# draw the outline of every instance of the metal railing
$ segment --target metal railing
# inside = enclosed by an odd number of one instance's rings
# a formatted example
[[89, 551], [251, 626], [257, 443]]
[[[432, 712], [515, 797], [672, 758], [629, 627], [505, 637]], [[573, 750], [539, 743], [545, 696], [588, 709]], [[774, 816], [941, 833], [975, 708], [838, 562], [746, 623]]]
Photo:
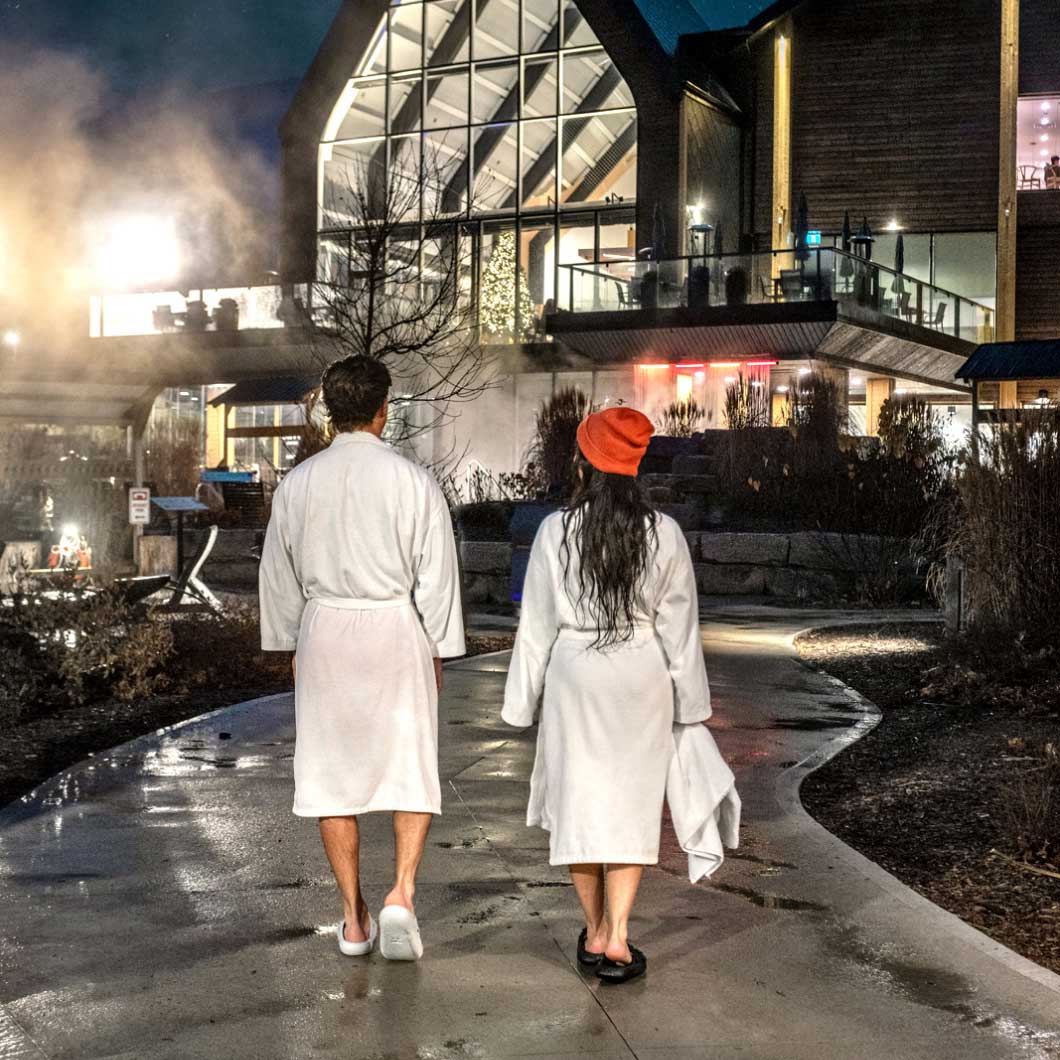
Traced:
[[573, 313], [680, 308], [703, 310], [713, 307], [804, 302], [834, 302], [859, 306], [883, 316], [973, 342], [985, 342], [993, 339], [994, 311], [991, 307], [836, 248], [813, 248], [797, 254], [794, 250], [689, 257], [659, 261], [615, 261], [560, 266], [567, 274], [566, 293], [559, 306]]

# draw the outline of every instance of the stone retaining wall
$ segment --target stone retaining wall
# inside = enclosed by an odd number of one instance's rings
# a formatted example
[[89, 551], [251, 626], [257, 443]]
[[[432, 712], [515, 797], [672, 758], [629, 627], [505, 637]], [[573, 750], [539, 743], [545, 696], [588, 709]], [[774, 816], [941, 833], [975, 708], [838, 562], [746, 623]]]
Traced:
[[[748, 533], [694, 532], [687, 535], [700, 593], [707, 595], [763, 595], [799, 599], [825, 598], [849, 590], [859, 575], [877, 573], [900, 553], [875, 537], [814, 533]], [[504, 604], [511, 601], [512, 545], [493, 542], [464, 542], [460, 545], [465, 597], [470, 604]]]

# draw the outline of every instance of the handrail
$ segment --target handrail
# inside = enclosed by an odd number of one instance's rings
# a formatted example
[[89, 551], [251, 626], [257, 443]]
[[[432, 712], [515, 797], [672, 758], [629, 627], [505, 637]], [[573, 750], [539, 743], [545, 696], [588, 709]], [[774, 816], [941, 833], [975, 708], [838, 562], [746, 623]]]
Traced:
[[[604, 275], [593, 267], [600, 266], [610, 267], [626, 265], [655, 266], [685, 262], [691, 265], [707, 265], [727, 259], [738, 259], [791, 256], [798, 253], [793, 247], [782, 250], [756, 251], [747, 253], [733, 252], [676, 256], [658, 260], [634, 259], [612, 259], [578, 263], [560, 264], [559, 268], [594, 275]], [[831, 254], [849, 260], [857, 266], [871, 268], [908, 282], [922, 285], [953, 299], [962, 301], [992, 314], [994, 309], [969, 297], [907, 273], [899, 273], [892, 268], [874, 260], [860, 257], [839, 247], [815, 247], [806, 249], [807, 259], [824, 254]], [[609, 277], [617, 281], [620, 277]]]

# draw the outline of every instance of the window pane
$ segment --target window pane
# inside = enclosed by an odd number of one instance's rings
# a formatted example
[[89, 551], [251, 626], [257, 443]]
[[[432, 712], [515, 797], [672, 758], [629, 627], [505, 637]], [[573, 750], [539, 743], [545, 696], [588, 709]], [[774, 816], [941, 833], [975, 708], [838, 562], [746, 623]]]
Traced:
[[519, 55], [519, 21], [511, 6], [501, 0], [476, 0], [477, 13], [474, 52], [475, 59], [483, 59]]
[[426, 5], [427, 33], [426, 47], [427, 65], [436, 66], [467, 62], [469, 57], [469, 0], [435, 0]]
[[394, 8], [391, 12], [390, 51], [390, 69], [396, 71], [405, 70], [422, 66], [423, 54], [423, 4], [413, 3]]
[[468, 132], [466, 127], [429, 135], [426, 142], [424, 163], [425, 181], [425, 218], [429, 219], [461, 213], [466, 208], [468, 183]]
[[477, 66], [474, 78], [473, 118], [476, 123], [486, 123], [513, 120], [518, 116], [518, 62], [505, 63]]
[[386, 86], [384, 80], [353, 82], [350, 89], [350, 108], [337, 133], [336, 138], [341, 140], [383, 135], [385, 131]]
[[[483, 262], [480, 298], [480, 323], [484, 336], [488, 341], [507, 342], [522, 339], [521, 334], [531, 322], [517, 318], [533, 316], [525, 281], [517, 262], [517, 249], [514, 225], [486, 232], [483, 242]], [[522, 312], [517, 314], [517, 300], [522, 303]]]
[[349, 235], [344, 233], [340, 235], [321, 237], [318, 243], [318, 262], [317, 277], [323, 284], [348, 285], [349, 267]]
[[610, 60], [602, 50], [565, 56], [563, 62], [563, 113], [571, 113], [579, 110], [592, 111], [632, 105], [632, 98]]
[[485, 126], [475, 134], [473, 153], [474, 181], [474, 205], [477, 210], [495, 210], [514, 205], [516, 198], [518, 163], [518, 153], [517, 124]]
[[404, 137], [393, 137], [390, 142], [390, 174], [387, 187], [389, 199], [388, 215], [391, 219], [403, 221], [415, 221], [420, 217], [421, 169], [421, 143], [419, 135]]
[[390, 132], [399, 134], [413, 132], [421, 127], [421, 108], [422, 78], [418, 75], [412, 77], [407, 76], [391, 79], [390, 102]]
[[[611, 183], [608, 179], [616, 163], [634, 149], [636, 140], [635, 120], [626, 112], [614, 112], [593, 118], [567, 118], [563, 124], [563, 151], [562, 190], [564, 200], [584, 201], [599, 201], [610, 191]], [[603, 168], [599, 164], [606, 159], [608, 164]]]
[[979, 233], [948, 233], [935, 235], [935, 248], [934, 279], [935, 285], [974, 301], [994, 307], [996, 292], [996, 235], [992, 232]]
[[360, 66], [357, 71], [357, 76], [385, 73], [387, 68], [387, 46], [388, 36], [387, 32], [388, 16], [383, 16], [375, 37], [370, 45]]
[[558, 46], [558, 0], [523, 0], [523, 52], [527, 53], [544, 50], [556, 50]]
[[573, 0], [562, 0], [564, 47], [577, 47], [599, 43], [598, 39], [578, 10]]
[[541, 226], [523, 226], [520, 236], [520, 261], [530, 303], [533, 307], [535, 322], [539, 321], [547, 303], [555, 300], [554, 271], [554, 226], [550, 224]]
[[525, 60], [523, 115], [527, 117], [543, 117], [556, 115], [558, 106], [558, 94], [559, 60], [554, 57]]
[[427, 99], [425, 119], [426, 128], [431, 129], [467, 124], [468, 120], [469, 73], [465, 70], [460, 72], [427, 77]]
[[[567, 265], [574, 264], [583, 265], [594, 261], [595, 231], [595, 223], [592, 214], [564, 217], [559, 246], [559, 265]], [[572, 270], [559, 268], [559, 306], [566, 308], [570, 301], [570, 275]]]
[[323, 165], [322, 210], [324, 227], [339, 227], [361, 223], [368, 217], [378, 217], [382, 207], [385, 170], [385, 140], [379, 139], [346, 144], [328, 145], [322, 149]]
[[522, 174], [524, 206], [546, 206], [556, 201], [556, 173], [555, 156], [557, 125], [555, 119], [523, 122]]

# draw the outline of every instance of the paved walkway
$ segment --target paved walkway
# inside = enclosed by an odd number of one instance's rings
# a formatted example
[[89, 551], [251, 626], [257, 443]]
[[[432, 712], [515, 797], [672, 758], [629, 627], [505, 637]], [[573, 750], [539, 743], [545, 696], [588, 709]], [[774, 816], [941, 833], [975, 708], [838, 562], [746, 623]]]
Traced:
[[[0, 815], [0, 1058], [275, 1060], [336, 1056], [352, 1060], [454, 1060], [469, 1057], [820, 1060], [964, 1060], [1060, 1057], [1060, 979], [1014, 956], [922, 900], [829, 835], [802, 812], [794, 795], [799, 779], [822, 756], [872, 722], [857, 700], [795, 659], [789, 643], [796, 630], [842, 616], [749, 607], [709, 610], [704, 628], [717, 712], [712, 728], [737, 772], [745, 804], [744, 845], [710, 883], [691, 887], [671, 835], [659, 868], [647, 872], [633, 933], [652, 960], [648, 978], [619, 989], [582, 976], [573, 961], [577, 904], [563, 872], [547, 866], [545, 835], [522, 826], [533, 738], [504, 729], [498, 718], [504, 659], [462, 664], [450, 672], [442, 717], [445, 815], [433, 829], [417, 901], [428, 950], [418, 966], [342, 959], [329, 934], [339, 912], [313, 824], [290, 817], [291, 704], [287, 696], [247, 704], [94, 758]], [[387, 821], [373, 817], [367, 824], [366, 885], [373, 902], [387, 890]]]

